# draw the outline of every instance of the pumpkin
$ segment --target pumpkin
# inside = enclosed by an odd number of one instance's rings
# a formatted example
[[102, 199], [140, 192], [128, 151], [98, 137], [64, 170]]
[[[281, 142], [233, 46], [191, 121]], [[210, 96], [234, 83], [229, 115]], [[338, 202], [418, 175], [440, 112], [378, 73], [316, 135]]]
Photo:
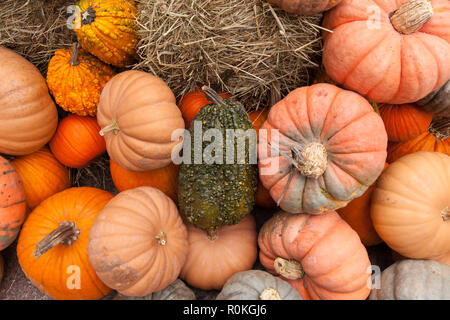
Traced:
[[88, 243], [90, 230], [98, 214], [113, 196], [109, 193], [99, 189], [88, 187], [67, 189], [52, 196], [45, 200], [32, 211], [24, 224], [18, 240], [17, 253], [19, 263], [24, 273], [39, 290], [55, 299], [62, 300], [74, 300], [99, 299], [106, 295], [111, 290], [100, 281], [88, 259]]
[[[242, 104], [230, 98], [222, 99], [212, 88], [204, 87], [207, 97], [214, 102], [203, 107], [195, 117], [189, 130], [190, 136], [194, 138], [183, 145], [183, 152], [190, 147], [189, 159], [180, 164], [178, 197], [180, 210], [190, 223], [203, 230], [213, 233], [221, 226], [236, 224], [253, 210], [257, 185], [257, 165], [251, 164], [253, 155], [256, 164], [256, 154], [251, 152], [256, 150], [256, 136], [252, 136], [239, 146], [237, 139], [241, 140], [237, 130], [254, 134], [249, 117]], [[223, 143], [215, 136], [215, 143], [207, 144], [207, 133], [213, 131], [219, 135]], [[199, 145], [196, 140], [195, 135], [201, 135], [203, 143]], [[201, 164], [198, 164], [198, 155], [201, 151]], [[234, 136], [227, 136], [227, 131], [232, 132]], [[198, 133], [198, 123], [202, 132]], [[232, 145], [233, 151], [231, 151], [228, 145]], [[210, 147], [214, 147], [214, 156]], [[205, 158], [205, 154], [210, 156]]]
[[9, 246], [16, 238], [19, 232], [21, 226], [25, 219], [26, 207], [25, 192], [24, 187], [19, 175], [11, 164], [4, 158], [0, 155], [0, 251]]
[[176, 280], [185, 261], [188, 252], [187, 231], [174, 202], [161, 191], [151, 187], [138, 187], [120, 193], [106, 205], [95, 221], [89, 236], [89, 259], [101, 280], [107, 285], [126, 296], [145, 296], [153, 292], [162, 290]]
[[393, 105], [382, 104], [379, 108], [388, 136], [388, 140], [392, 142], [398, 142], [411, 140], [426, 131], [430, 124], [432, 119], [432, 115], [413, 104]]
[[46, 144], [52, 137], [55, 132], [58, 121], [57, 109], [48, 92], [48, 88], [43, 77], [35, 66], [15, 52], [0, 46], [0, 61], [3, 61], [0, 67], [0, 79], [4, 79], [0, 84], [0, 98], [1, 102], [0, 123], [0, 154], [17, 155], [25, 155], [30, 154], [38, 150]]
[[368, 0], [343, 0], [340, 5], [326, 13], [322, 26], [333, 33], [324, 31], [323, 64], [327, 73], [332, 79], [348, 88], [368, 97], [372, 101], [393, 104], [403, 104], [415, 102], [442, 86], [450, 77], [450, 32], [450, 2], [446, 0], [418, 0], [380, 1], [376, 2]]
[[4, 272], [4, 260], [2, 255], [0, 251], [0, 286], [3, 278]]
[[431, 93], [424, 98], [416, 102], [416, 104], [422, 107], [426, 111], [438, 116], [446, 117], [450, 117], [450, 80], [448, 80], [443, 86], [436, 90]]
[[229, 226], [227, 225], [220, 227], [215, 235], [209, 235], [202, 230], [187, 222], [189, 249], [187, 259], [180, 273], [180, 278], [192, 286], [204, 290], [221, 289], [229, 278], [236, 273], [252, 269], [257, 257], [257, 236], [255, 218], [251, 215], [246, 215], [239, 223]]
[[287, 282], [264, 271], [258, 270], [250, 270], [248, 271], [238, 272], [228, 279], [218, 296], [217, 295], [216, 300], [302, 300], [300, 294]]
[[26, 201], [28, 208], [33, 209], [43, 201], [54, 194], [70, 187], [71, 183], [69, 170], [60, 163], [58, 161], [46, 146], [40, 150], [29, 155], [16, 158], [11, 163], [21, 178], [25, 191]]
[[78, 43], [73, 45], [73, 49], [64, 49], [56, 50], [54, 55], [49, 63], [47, 74], [47, 83], [50, 91], [58, 105], [65, 110], [81, 116], [95, 116], [97, 111], [97, 107], [101, 92], [106, 83], [115, 73], [113, 69], [108, 65], [102, 62], [82, 49], [78, 49]]
[[260, 251], [259, 255], [260, 261], [269, 273], [281, 276], [297, 289], [304, 299], [325, 300], [353, 300], [366, 299], [370, 292], [371, 266], [366, 249], [362, 244], [356, 232], [334, 211], [321, 215], [293, 214], [281, 211], [265, 222], [259, 233], [258, 240]]
[[323, 12], [330, 9], [340, 3], [343, 0], [268, 0], [268, 2], [277, 6], [289, 13], [300, 15], [312, 15]]
[[100, 128], [95, 118], [87, 116], [69, 115], [61, 121], [55, 134], [49, 144], [50, 149], [56, 158], [63, 164], [72, 168], [81, 168], [88, 165], [106, 151], [105, 139], [99, 133]]
[[374, 111], [371, 105], [362, 97], [356, 93], [344, 90], [330, 84], [321, 83], [308, 87], [299, 88], [291, 92], [283, 99], [271, 108], [267, 120], [261, 128], [265, 130], [266, 134], [259, 133], [258, 150], [259, 177], [264, 187], [268, 189], [272, 197], [285, 212], [318, 214], [346, 206], [351, 200], [360, 196], [373, 184], [383, 169], [386, 158], [387, 135], [382, 120]]
[[416, 152], [405, 156], [390, 164], [378, 180], [372, 196], [371, 215], [374, 226], [378, 234], [386, 243], [392, 249], [405, 257], [419, 259], [431, 259], [450, 253], [450, 192], [450, 157], [439, 152]]
[[124, 67], [131, 64], [136, 59], [137, 29], [135, 18], [138, 14], [134, 0], [81, 0], [78, 2], [81, 18], [80, 25], [75, 25], [74, 30], [77, 36], [79, 42], [83, 48], [104, 62], [119, 67]]
[[179, 167], [172, 163], [165, 167], [153, 170], [141, 172], [137, 172], [129, 171], [117, 165], [114, 161], [110, 160], [110, 171], [114, 184], [119, 192], [142, 186], [148, 186], [156, 188], [162, 191], [174, 201], [177, 201], [178, 170]]
[[147, 171], [164, 167], [172, 163], [171, 156], [172, 149], [181, 142], [172, 140], [172, 134], [178, 129], [184, 129], [184, 122], [173, 93], [163, 80], [147, 72], [132, 70], [128, 70], [113, 77], [106, 85], [101, 95], [98, 108], [97, 121], [101, 128], [100, 134], [105, 137], [107, 151], [112, 160], [125, 169], [132, 171]]
[[114, 300], [196, 300], [195, 293], [188, 287], [186, 285], [182, 280], [177, 279], [161, 291], [155, 292], [143, 297], [129, 297], [119, 294], [114, 297]]
[[[370, 214], [371, 197], [375, 187], [375, 183], [369, 187], [364, 194], [357, 198], [352, 200], [347, 206], [336, 210], [343, 220], [345, 220], [358, 234], [362, 242], [366, 246], [370, 246], [379, 244], [383, 242], [376, 232], [373, 225]], [[389, 165], [386, 162], [384, 169]]]
[[430, 260], [404, 260], [395, 263], [383, 271], [381, 275], [380, 287], [372, 290], [369, 299], [372, 300], [450, 300], [450, 266], [446, 265]]

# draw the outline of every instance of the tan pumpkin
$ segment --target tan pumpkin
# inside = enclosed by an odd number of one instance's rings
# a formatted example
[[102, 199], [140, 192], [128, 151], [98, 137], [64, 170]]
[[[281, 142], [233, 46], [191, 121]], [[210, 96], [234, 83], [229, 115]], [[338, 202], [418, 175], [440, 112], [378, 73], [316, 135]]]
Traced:
[[342, 0], [267, 0], [271, 3], [280, 7], [284, 10], [288, 12], [293, 14], [304, 15], [311, 15], [323, 12], [330, 9], [335, 6], [339, 4]]

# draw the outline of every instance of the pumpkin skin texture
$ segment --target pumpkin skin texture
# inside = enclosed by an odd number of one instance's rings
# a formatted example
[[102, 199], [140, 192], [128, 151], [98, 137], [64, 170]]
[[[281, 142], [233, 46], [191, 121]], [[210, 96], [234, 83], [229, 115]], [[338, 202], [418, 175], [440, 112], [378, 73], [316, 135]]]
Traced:
[[21, 226], [25, 220], [26, 208], [25, 192], [24, 187], [19, 175], [11, 164], [4, 158], [0, 155], [0, 251], [9, 246], [16, 238], [19, 232]]
[[381, 275], [380, 289], [373, 289], [369, 297], [370, 300], [450, 300], [450, 266], [446, 265], [430, 260], [403, 260], [392, 265], [383, 271]]
[[80, 0], [78, 4], [82, 18], [80, 28], [73, 28], [76, 34], [79, 42], [83, 48], [104, 62], [119, 67], [124, 67], [131, 64], [136, 59], [137, 29], [135, 19], [137, 12], [134, 0]]
[[110, 171], [114, 183], [119, 192], [143, 186], [148, 186], [156, 188], [162, 191], [174, 201], [177, 202], [178, 169], [180, 167], [172, 163], [165, 167], [153, 170], [141, 172], [135, 172], [126, 170], [110, 160]]
[[125, 296], [145, 296], [153, 292], [163, 290], [177, 278], [185, 261], [188, 250], [187, 237], [187, 230], [180, 217], [175, 203], [160, 190], [149, 187], [138, 187], [120, 193], [106, 205], [96, 220], [90, 232], [89, 253], [89, 258], [97, 274], [104, 283]]
[[294, 14], [301, 15], [312, 15], [323, 12], [330, 9], [340, 3], [343, 0], [268, 0], [269, 3], [273, 4], [278, 6], [287, 12]]
[[130, 70], [116, 75], [108, 82], [103, 91], [99, 102], [97, 118], [98, 123], [102, 129], [101, 133], [105, 137], [108, 153], [112, 160], [125, 169], [132, 171], [146, 171], [165, 167], [171, 163], [171, 153], [173, 148], [178, 145], [181, 141], [172, 141], [171, 137], [173, 132], [178, 129], [184, 129], [184, 121], [176, 104], [176, 100], [173, 93], [163, 80], [146, 72]]
[[196, 300], [195, 293], [188, 287], [186, 285], [182, 280], [177, 279], [169, 285], [164, 289], [160, 291], [152, 293], [146, 296], [142, 297], [130, 297], [124, 296], [119, 294], [114, 297], [114, 300]]
[[257, 236], [255, 218], [250, 214], [242, 219], [239, 223], [231, 226], [223, 226], [218, 229], [215, 238], [209, 237], [206, 232], [187, 223], [189, 247], [189, 251], [186, 262], [183, 267], [179, 277], [192, 286], [204, 290], [220, 290], [229, 278], [234, 274], [238, 272], [249, 270], [253, 267], [257, 257]]
[[73, 168], [81, 168], [88, 165], [107, 150], [105, 140], [99, 133], [100, 128], [97, 123], [96, 119], [92, 117], [86, 117], [75, 115], [69, 115], [61, 121], [55, 134], [49, 144], [50, 149], [56, 158], [64, 165]]
[[247, 271], [241, 272], [235, 274], [230, 278], [229, 278], [216, 298], [216, 300], [303, 300], [299, 293], [287, 282], [264, 271], [258, 270], [251, 270]]
[[[361, 96], [353, 92], [343, 90], [333, 85], [324, 83], [306, 87], [299, 88], [289, 93], [286, 97], [271, 108], [268, 118], [261, 128], [267, 130], [267, 135], [259, 134], [258, 149], [259, 176], [262, 183], [269, 191], [272, 197], [285, 212], [318, 214], [346, 206], [348, 202], [364, 193], [375, 181], [383, 169], [386, 158], [387, 135], [382, 120], [374, 111], [371, 105]], [[279, 131], [279, 141], [277, 141], [274, 129]]]
[[60, 163], [58, 161], [46, 146], [40, 150], [29, 155], [16, 158], [11, 163], [21, 178], [25, 190], [26, 200], [29, 209], [33, 209], [44, 200], [53, 195], [70, 187], [71, 183], [69, 170]]
[[450, 117], [450, 80], [448, 80], [442, 87], [434, 91], [428, 95], [424, 98], [415, 103], [420, 106], [426, 111], [431, 113], [434, 115], [444, 117]]
[[0, 82], [0, 98], [1, 102], [0, 121], [0, 154], [17, 155], [25, 155], [30, 154], [38, 150], [46, 144], [52, 137], [55, 132], [58, 121], [57, 109], [48, 92], [48, 88], [43, 77], [35, 66], [18, 54], [13, 51], [0, 46], [0, 61], [7, 61], [7, 63], [2, 63], [0, 70], [0, 78], [9, 80]]
[[[261, 262], [268, 272], [279, 275], [297, 289], [304, 299], [323, 300], [353, 300], [366, 299], [370, 292], [370, 263], [366, 249], [362, 244], [357, 234], [337, 213], [332, 211], [318, 216], [302, 214], [292, 214], [281, 211], [275, 215], [264, 224], [259, 233], [258, 242], [260, 250], [259, 257]], [[286, 269], [289, 270], [289, 265], [298, 268], [296, 274], [277, 269], [278, 264], [286, 264]]]
[[430, 259], [450, 253], [450, 225], [449, 221], [450, 195], [450, 157], [439, 152], [415, 152], [399, 159], [389, 165], [378, 181], [372, 197], [371, 210], [372, 221], [377, 232], [390, 248], [405, 257], [419, 259]]
[[[58, 300], [71, 300], [100, 299], [112, 290], [103, 284], [97, 276], [88, 259], [88, 243], [90, 230], [98, 214], [113, 196], [104, 190], [88, 187], [67, 189], [52, 196], [42, 202], [31, 212], [23, 226], [17, 245], [17, 254], [20, 265], [25, 274], [40, 291]], [[76, 235], [76, 230], [70, 232], [77, 238], [66, 245], [61, 243], [55, 246], [37, 258], [35, 256], [38, 243], [54, 230], [60, 228], [60, 223], [73, 222], [80, 232]], [[71, 288], [69, 284], [74, 284], [70, 277], [75, 274], [73, 266], [79, 267], [79, 289]]]
[[115, 73], [113, 69], [108, 65], [102, 62], [82, 49], [78, 49], [78, 44], [75, 44], [73, 49], [64, 49], [56, 50], [54, 55], [50, 61], [47, 74], [47, 83], [50, 91], [58, 105], [65, 110], [81, 116], [95, 116], [97, 111], [97, 107], [101, 92], [106, 83]]
[[[408, 4], [409, 0], [387, 1], [355, 0], [343, 0], [340, 5], [326, 13], [322, 26], [334, 32], [324, 32], [324, 41], [323, 64], [328, 75], [337, 82], [365, 96], [370, 100], [382, 103], [397, 104], [411, 103], [421, 99], [444, 84], [450, 78], [450, 35], [448, 31], [450, 27], [450, 2], [445, 0], [420, 1], [420, 8], [403, 14], [403, 20], [397, 21], [389, 15], [402, 7], [414, 4]], [[415, 17], [426, 17], [430, 10], [432, 5], [432, 18], [417, 31], [412, 30], [402, 30], [401, 27], [410, 27], [404, 22], [416, 21]]]
[[4, 260], [2, 255], [0, 251], [0, 285], [1, 283], [3, 278], [4, 272]]

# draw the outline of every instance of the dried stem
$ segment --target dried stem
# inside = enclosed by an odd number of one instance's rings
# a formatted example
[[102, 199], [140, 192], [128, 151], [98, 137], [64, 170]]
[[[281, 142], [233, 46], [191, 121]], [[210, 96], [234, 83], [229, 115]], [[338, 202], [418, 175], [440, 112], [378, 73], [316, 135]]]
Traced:
[[301, 263], [295, 260], [289, 260], [279, 257], [275, 259], [274, 264], [274, 268], [277, 273], [282, 276], [286, 278], [286, 279], [295, 280], [303, 278], [304, 274], [305, 274], [302, 266]]
[[430, 2], [426, 0], [412, 0], [401, 5], [396, 11], [394, 11], [391, 15], [390, 19], [392, 24], [397, 31], [402, 34], [411, 34], [418, 31], [422, 28], [424, 24], [432, 18], [434, 13], [432, 6]]
[[80, 62], [78, 55], [79, 44], [78, 43], [74, 43], [72, 51], [70, 61], [69, 59], [69, 64], [72, 66], [77, 66], [81, 63]]
[[72, 245], [76, 241], [78, 240], [78, 237], [81, 232], [81, 230], [77, 228], [75, 222], [64, 222], [60, 223], [60, 227], [54, 230], [45, 237], [36, 245], [36, 249], [34, 253], [35, 258], [38, 258], [51, 249], [57, 245], [62, 244], [68, 246]]

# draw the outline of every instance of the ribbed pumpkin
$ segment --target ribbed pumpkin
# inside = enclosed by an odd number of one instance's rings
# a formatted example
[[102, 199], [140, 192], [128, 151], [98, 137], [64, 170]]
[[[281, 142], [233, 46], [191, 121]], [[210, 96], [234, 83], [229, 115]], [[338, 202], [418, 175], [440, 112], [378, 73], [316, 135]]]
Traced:
[[278, 6], [284, 10], [290, 13], [300, 15], [313, 15], [330, 9], [340, 3], [343, 0], [268, 0], [268, 2]]
[[162, 192], [157, 189], [149, 187], [138, 187], [120, 193], [106, 205], [96, 220], [90, 232], [89, 251], [89, 259], [101, 280], [107, 285], [126, 296], [145, 296], [153, 292], [162, 290], [176, 280], [185, 261], [188, 252], [187, 231], [174, 202]]
[[67, 189], [48, 198], [35, 208], [28, 217], [22, 228], [17, 245], [17, 254], [20, 265], [25, 274], [40, 291], [58, 300], [73, 300], [100, 299], [112, 290], [105, 286], [96, 275], [95, 271], [89, 262], [88, 255], [88, 244], [90, 229], [97, 216], [106, 204], [113, 196], [109, 193], [99, 189], [87, 187]]
[[259, 257], [261, 262], [268, 272], [281, 276], [297, 289], [304, 299], [325, 300], [365, 300], [370, 293], [371, 266], [367, 252], [355, 231], [335, 212], [329, 212], [318, 216], [302, 214], [292, 214], [280, 211], [263, 225], [259, 233], [258, 242], [260, 250]]
[[55, 157], [63, 164], [72, 168], [81, 168], [86, 166], [106, 151], [106, 146], [105, 139], [99, 134], [100, 128], [95, 118], [87, 116], [69, 115], [61, 121], [55, 134], [49, 144], [51, 150]]
[[35, 66], [15, 52], [0, 46], [0, 61], [2, 61], [0, 68], [0, 98], [1, 102], [0, 123], [0, 154], [19, 155], [25, 155], [33, 153], [43, 147], [52, 137], [55, 132], [58, 121], [57, 109], [48, 92], [48, 88], [43, 77]]
[[450, 2], [446, 0], [406, 0], [392, 1], [344, 0], [338, 6], [326, 13], [322, 26], [334, 32], [323, 31], [324, 41], [323, 64], [328, 75], [337, 82], [368, 97], [372, 101], [393, 104], [412, 103], [424, 97], [444, 84], [450, 77], [450, 32]]
[[369, 102], [356, 93], [340, 89], [334, 85], [322, 83], [307, 87], [299, 88], [291, 92], [282, 100], [271, 108], [267, 120], [260, 129], [266, 129], [267, 135], [259, 133], [258, 150], [259, 176], [262, 183], [282, 209], [288, 212], [317, 214], [345, 206], [348, 202], [364, 193], [375, 181], [383, 169], [386, 159], [387, 135], [381, 118], [375, 113]]
[[46, 146], [40, 150], [29, 155], [16, 158], [11, 163], [21, 178], [25, 191], [27, 205], [30, 209], [34, 209], [38, 205], [44, 200], [56, 193], [70, 187], [71, 183], [69, 170], [60, 163], [58, 161]]
[[443, 86], [436, 90], [431, 93], [424, 98], [415, 103], [420, 106], [426, 111], [431, 113], [436, 116], [446, 117], [450, 117], [450, 80], [448, 80]]
[[231, 226], [225, 226], [221, 227], [217, 230], [217, 234], [212, 237], [202, 230], [193, 226], [193, 225], [187, 222], [189, 248], [186, 262], [181, 271], [180, 278], [187, 282], [191, 286], [204, 290], [220, 290], [229, 278], [235, 273], [252, 269], [257, 257], [257, 236], [255, 218], [250, 214], [242, 219], [239, 223]]
[[132, 171], [146, 171], [165, 167], [171, 163], [171, 153], [173, 148], [178, 145], [180, 141], [172, 141], [172, 134], [178, 129], [184, 129], [184, 121], [176, 104], [176, 100], [173, 93], [163, 80], [149, 73], [133, 70], [128, 70], [115, 76], [108, 82], [103, 91], [99, 102], [97, 119], [101, 129], [101, 134], [105, 137], [108, 154], [112, 160], [125, 169]]
[[49, 63], [47, 74], [47, 83], [50, 91], [58, 105], [65, 110], [81, 116], [95, 116], [97, 111], [97, 107], [101, 92], [106, 83], [115, 73], [111, 67], [82, 49], [78, 49], [78, 44], [74, 44], [73, 49], [64, 49], [56, 50], [54, 55]]
[[9, 246], [16, 238], [19, 232], [21, 226], [25, 219], [26, 205], [24, 186], [20, 177], [12, 165], [4, 158], [0, 155], [0, 251]]
[[132, 63], [136, 57], [137, 31], [137, 25], [135, 19], [137, 15], [135, 0], [79, 0], [78, 5], [81, 16], [81, 26], [74, 26], [74, 30], [77, 36], [79, 42], [83, 48], [103, 61], [109, 64], [120, 67], [124, 67]]
[[179, 166], [175, 165], [172, 163], [165, 167], [153, 170], [141, 172], [137, 172], [129, 171], [117, 165], [114, 161], [110, 160], [110, 171], [114, 184], [118, 190], [120, 192], [142, 186], [148, 186], [156, 188], [162, 191], [174, 201], [177, 201], [178, 173]]

